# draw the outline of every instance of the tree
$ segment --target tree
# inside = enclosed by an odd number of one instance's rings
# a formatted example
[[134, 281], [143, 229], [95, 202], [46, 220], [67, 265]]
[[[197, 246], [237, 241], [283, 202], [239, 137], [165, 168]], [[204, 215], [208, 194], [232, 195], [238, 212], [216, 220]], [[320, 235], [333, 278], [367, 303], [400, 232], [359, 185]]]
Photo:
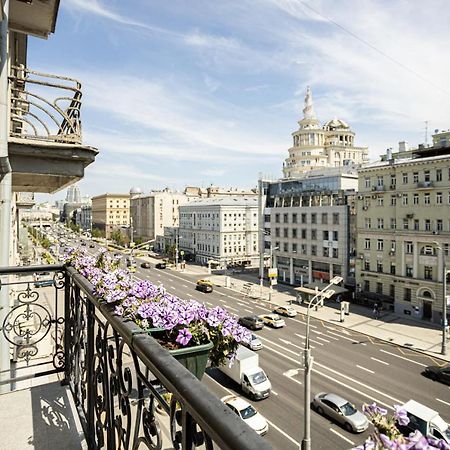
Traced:
[[120, 230], [116, 229], [111, 234], [111, 239], [117, 243], [118, 245], [122, 246], [124, 245], [126, 241], [125, 237]]
[[93, 228], [92, 231], [92, 237], [95, 238], [104, 238], [105, 236], [105, 232], [102, 230], [98, 228]]

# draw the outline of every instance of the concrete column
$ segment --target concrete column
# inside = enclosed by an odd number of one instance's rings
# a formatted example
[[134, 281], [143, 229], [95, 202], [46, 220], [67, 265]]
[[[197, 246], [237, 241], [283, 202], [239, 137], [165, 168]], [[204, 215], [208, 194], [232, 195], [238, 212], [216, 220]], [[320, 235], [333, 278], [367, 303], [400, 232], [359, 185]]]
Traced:
[[290, 261], [289, 268], [289, 272], [290, 284], [293, 285], [295, 281], [294, 278], [294, 270], [293, 263], [293, 259], [291, 256]]
[[311, 283], [313, 278], [312, 275], [312, 262], [310, 259], [308, 262], [308, 283]]
[[414, 242], [413, 245], [413, 278], [417, 279], [418, 277], [418, 267], [419, 255], [418, 246], [417, 242]]
[[333, 263], [329, 263], [329, 272], [330, 280], [334, 277], [333, 268]]

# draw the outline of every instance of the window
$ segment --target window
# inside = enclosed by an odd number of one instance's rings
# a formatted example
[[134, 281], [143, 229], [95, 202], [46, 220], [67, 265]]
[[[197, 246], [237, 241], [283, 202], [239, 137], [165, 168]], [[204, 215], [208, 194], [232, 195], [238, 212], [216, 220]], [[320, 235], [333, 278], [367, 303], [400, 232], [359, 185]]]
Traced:
[[396, 178], [395, 174], [391, 174], [390, 179], [390, 186], [394, 188], [395, 188], [396, 184]]
[[377, 199], [377, 206], [384, 206], [384, 198], [382, 196], [378, 196]]
[[420, 231], [419, 220], [415, 219], [414, 222], [414, 230], [418, 231], [419, 229]]
[[390, 228], [392, 229], [396, 229], [396, 218], [391, 218], [390, 221]]
[[329, 239], [329, 232], [327, 231], [323, 231], [323, 240], [324, 240], [328, 241]]
[[409, 288], [404, 288], [404, 298], [403, 296], [404, 301], [409, 302], [411, 302], [411, 289]]
[[316, 224], [317, 222], [317, 215], [316, 213], [312, 213], [311, 216], [311, 222], [312, 224]]
[[292, 223], [297, 223], [297, 213], [293, 213], [292, 216]]
[[338, 231], [334, 231], [332, 232], [333, 234], [333, 241], [338, 241]]
[[406, 219], [403, 219], [403, 229], [408, 230], [409, 228], [409, 223], [408, 219], [404, 218]]
[[364, 291], [370, 292], [368, 291], [370, 291], [370, 281], [368, 280], [364, 280]]
[[288, 238], [289, 234], [289, 230], [288, 228], [284, 228], [283, 232], [283, 236], [284, 238]]
[[371, 186], [371, 182], [370, 177], [365, 177], [364, 182], [365, 180], [365, 188], [370, 188]]
[[382, 283], [378, 282], [376, 284], [376, 292], [377, 294], [381, 294], [383, 293], [382, 288]]
[[436, 181], [442, 181], [442, 169], [436, 169]]
[[424, 279], [428, 280], [432, 280], [432, 267], [430, 266], [424, 266]]
[[306, 229], [302, 229], [301, 232], [301, 237], [302, 239], [306, 239], [307, 230]]
[[430, 182], [431, 178], [430, 176], [430, 172], [429, 170], [425, 170], [424, 173], [424, 181], [426, 182]]
[[275, 228], [275, 235], [276, 237], [280, 237], [280, 228]]
[[322, 224], [328, 224], [328, 214], [326, 213], [322, 213]]
[[406, 274], [405, 272], [406, 277], [413, 277], [413, 267], [409, 265], [406, 265]]
[[377, 176], [377, 186], [379, 187], [383, 187], [384, 183], [383, 182], [383, 176]]
[[390, 273], [391, 275], [395, 275], [396, 273], [396, 267], [395, 263], [391, 262], [390, 267]]
[[429, 205], [430, 203], [430, 193], [425, 193], [424, 196], [424, 203], [425, 205]]
[[404, 205], [404, 206], [408, 205], [408, 194], [404, 193], [403, 195], [402, 193], [402, 205]]
[[288, 214], [286, 213], [284, 214], [283, 215], [283, 221], [284, 223], [288, 223]]
[[288, 243], [283, 243], [283, 250], [284, 252], [288, 252]]
[[390, 249], [391, 252], [394, 253], [396, 252], [396, 242], [395, 240], [391, 240]]
[[333, 225], [339, 225], [339, 213], [333, 213]]
[[368, 229], [372, 228], [371, 227], [371, 218], [365, 218], [364, 220], [365, 224], [365, 228]]
[[315, 245], [311, 245], [311, 255], [316, 256], [317, 254], [317, 246]]
[[311, 229], [311, 240], [317, 240], [317, 230], [315, 229]]
[[302, 213], [301, 216], [301, 222], [302, 224], [306, 224], [307, 222], [307, 217], [306, 213]]
[[409, 241], [408, 241], [406, 242], [405, 243], [405, 253], [408, 254], [413, 254], [413, 243]]
[[378, 273], [382, 273], [383, 271], [383, 262], [379, 260], [377, 262], [377, 271]]
[[278, 223], [280, 222], [280, 214], [276, 213], [278, 214], [275, 214], [275, 222]]
[[436, 227], [437, 231], [443, 231], [443, 220], [441, 219], [437, 219], [436, 222]]
[[383, 229], [384, 227], [384, 219], [382, 218], [378, 218], [377, 221], [377, 228], [379, 229]]
[[403, 173], [402, 176], [402, 178], [403, 184], [407, 184], [408, 182], [408, 175], [407, 173]]
[[364, 242], [364, 249], [366, 250], [370, 250], [370, 239], [368, 238], [366, 238]]
[[369, 271], [370, 271], [370, 261], [368, 260], [364, 260], [364, 270]]
[[384, 248], [384, 240], [382, 239], [377, 239], [377, 249], [378, 251], [382, 251]]
[[338, 248], [333, 248], [332, 253], [333, 258], [338, 258], [339, 256]]
[[292, 252], [295, 252], [293, 253], [297, 252], [297, 245], [298, 244], [294, 243], [292, 245]]
[[327, 247], [323, 247], [323, 249], [322, 256], [325, 257], [329, 257], [329, 248]]
[[414, 172], [413, 175], [413, 181], [414, 183], [418, 183], [419, 181], [419, 174], [418, 172]]
[[390, 201], [391, 206], [396, 206], [396, 195], [391, 195], [391, 203]]
[[437, 192], [436, 195], [436, 204], [442, 204], [443, 200], [442, 192]]
[[301, 253], [302, 255], [306, 255], [307, 253], [307, 246], [306, 244], [302, 244], [301, 247]]
[[415, 193], [414, 195], [413, 193], [413, 204], [415, 205], [419, 205], [419, 194]]
[[393, 299], [395, 299], [395, 285], [390, 285], [389, 288], [389, 296]]
[[427, 231], [431, 231], [431, 220], [429, 219], [425, 219], [425, 230]]
[[297, 230], [298, 229], [294, 228], [292, 230], [292, 238], [297, 238]]

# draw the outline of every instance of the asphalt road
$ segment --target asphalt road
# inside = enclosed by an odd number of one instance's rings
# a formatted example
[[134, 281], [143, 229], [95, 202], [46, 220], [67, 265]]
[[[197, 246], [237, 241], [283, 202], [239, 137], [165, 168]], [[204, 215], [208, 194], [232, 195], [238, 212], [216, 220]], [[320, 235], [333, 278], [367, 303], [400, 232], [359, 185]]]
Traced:
[[[371, 339], [364, 335], [312, 319], [311, 324], [311, 343], [314, 360], [311, 385], [311, 397], [320, 392], [334, 392], [346, 398], [360, 409], [363, 403], [374, 402], [392, 411], [395, 404], [401, 404], [412, 398], [438, 411], [446, 421], [450, 422], [450, 387], [430, 380], [421, 375], [422, 369], [433, 362], [423, 358], [420, 354], [404, 356], [397, 346]], [[303, 435], [304, 388], [302, 362], [302, 352], [306, 332], [305, 315], [299, 314], [294, 318], [286, 318], [286, 327], [281, 329], [266, 328], [256, 332], [265, 347], [259, 352], [260, 366], [266, 371], [274, 390], [269, 398], [258, 402], [251, 401], [257, 410], [265, 416], [269, 423], [269, 431], [266, 437], [275, 449], [298, 449]], [[194, 298], [211, 306], [221, 305], [237, 316], [269, 312], [263, 303], [246, 298], [228, 289], [216, 287], [212, 293], [205, 294], [195, 290], [195, 282], [198, 277], [169, 269], [157, 270], [152, 263], [150, 269], [139, 268], [141, 260], [137, 258], [138, 267], [134, 277], [150, 280], [155, 283], [162, 283], [168, 291], [182, 298]], [[311, 436], [313, 449], [348, 449], [363, 442], [370, 433], [371, 428], [362, 434], [349, 433], [340, 426], [311, 410]], [[231, 393], [242, 395], [238, 386], [216, 369], [208, 369], [203, 381], [219, 398]]]

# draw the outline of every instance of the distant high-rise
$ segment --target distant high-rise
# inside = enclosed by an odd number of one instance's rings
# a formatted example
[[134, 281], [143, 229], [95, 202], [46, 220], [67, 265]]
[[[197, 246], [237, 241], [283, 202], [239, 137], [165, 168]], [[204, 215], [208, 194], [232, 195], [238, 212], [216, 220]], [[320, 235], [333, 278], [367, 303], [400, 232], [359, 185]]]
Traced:
[[71, 186], [67, 189], [66, 199], [66, 202], [71, 203], [81, 203], [82, 201], [81, 193], [79, 187], [75, 185]]

